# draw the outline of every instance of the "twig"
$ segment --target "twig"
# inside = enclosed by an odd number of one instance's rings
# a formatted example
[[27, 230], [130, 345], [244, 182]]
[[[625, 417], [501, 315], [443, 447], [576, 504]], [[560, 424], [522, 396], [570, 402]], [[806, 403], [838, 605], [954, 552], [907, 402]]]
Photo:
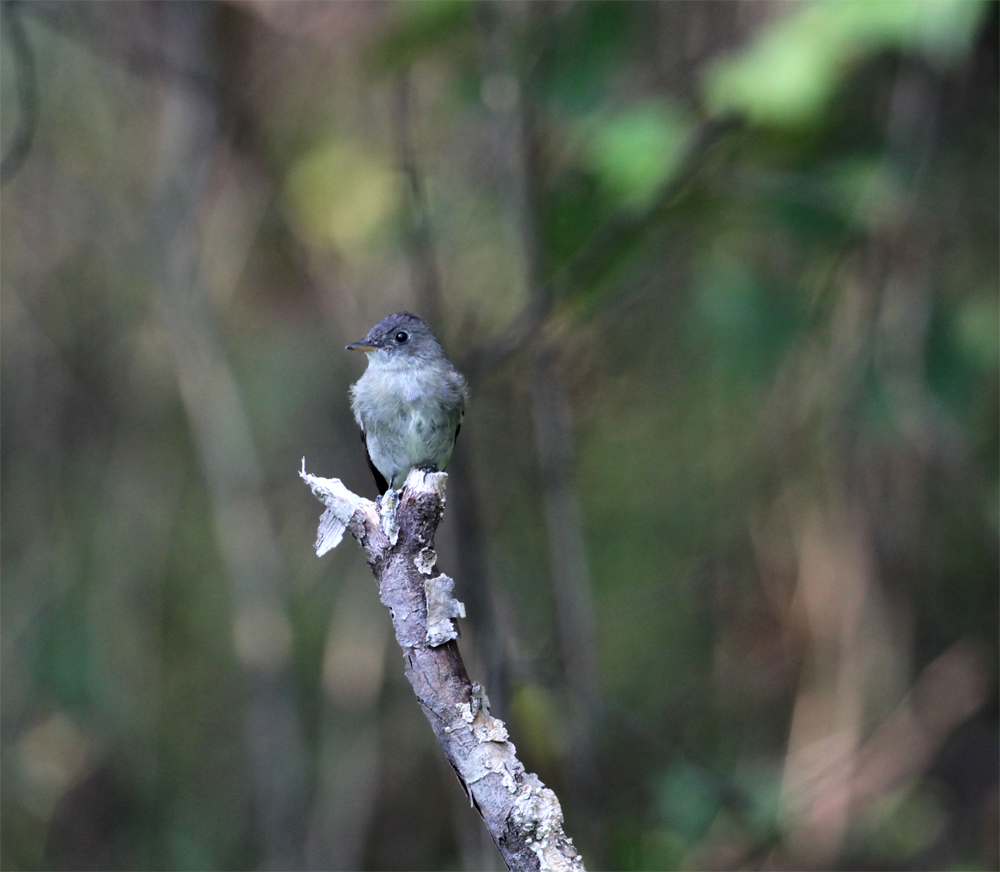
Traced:
[[[563, 830], [563, 815], [557, 796], [518, 760], [504, 723], [491, 715], [485, 689], [470, 680], [455, 641], [459, 634], [453, 618], [464, 616], [464, 606], [452, 597], [453, 580], [438, 570], [433, 538], [444, 510], [446, 474], [412, 470], [399, 499], [377, 504], [353, 494], [337, 479], [323, 479], [306, 473], [304, 463], [300, 474], [327, 508], [322, 517], [316, 551], [321, 554], [335, 546], [347, 529], [363, 547], [379, 585], [381, 601], [389, 608], [398, 643], [404, 652], [405, 673], [445, 755], [455, 771], [472, 804], [482, 818], [509, 869], [536, 872], [584, 872], [583, 860]], [[396, 535], [394, 544], [385, 532], [390, 526]]]

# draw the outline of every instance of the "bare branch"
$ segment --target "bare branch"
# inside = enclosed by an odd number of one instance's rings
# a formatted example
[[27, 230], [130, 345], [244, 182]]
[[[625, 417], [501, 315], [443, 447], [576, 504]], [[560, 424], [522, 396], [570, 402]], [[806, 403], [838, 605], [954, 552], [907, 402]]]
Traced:
[[[563, 829], [563, 815], [557, 796], [533, 774], [525, 772], [503, 722], [492, 715], [484, 688], [470, 680], [455, 641], [458, 634], [453, 618], [464, 616], [464, 608], [451, 594], [454, 581], [438, 570], [433, 540], [444, 509], [447, 474], [412, 470], [400, 497], [375, 503], [350, 492], [338, 479], [322, 479], [305, 472], [304, 464], [300, 474], [327, 508], [321, 521], [317, 552], [324, 553], [348, 529], [364, 548], [380, 589], [380, 598], [390, 611], [397, 640], [404, 653], [405, 673], [445, 755], [455, 771], [472, 804], [483, 819], [508, 868], [536, 872], [584, 872], [583, 861]], [[388, 512], [394, 516], [398, 535], [394, 544], [386, 534]]]

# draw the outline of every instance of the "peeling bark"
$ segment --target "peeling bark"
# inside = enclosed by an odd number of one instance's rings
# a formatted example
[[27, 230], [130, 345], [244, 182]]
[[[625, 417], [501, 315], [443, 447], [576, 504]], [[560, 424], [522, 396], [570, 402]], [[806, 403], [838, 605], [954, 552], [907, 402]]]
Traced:
[[[453, 581], [438, 570], [433, 539], [444, 510], [446, 474], [412, 470], [398, 500], [375, 503], [351, 493], [338, 479], [322, 479], [306, 473], [304, 466], [300, 474], [327, 508], [321, 519], [316, 549], [320, 555], [336, 545], [347, 529], [365, 550], [379, 586], [381, 601], [389, 608], [398, 643], [403, 651], [406, 675], [444, 753], [510, 869], [534, 872], [584, 872], [583, 860], [563, 830], [563, 815], [557, 796], [533, 774], [525, 772], [503, 722], [491, 715], [485, 690], [469, 678], [456, 643], [455, 617], [464, 616], [464, 607], [451, 596]], [[392, 529], [396, 539], [392, 543], [385, 530]], [[395, 513], [394, 524], [383, 515]]]

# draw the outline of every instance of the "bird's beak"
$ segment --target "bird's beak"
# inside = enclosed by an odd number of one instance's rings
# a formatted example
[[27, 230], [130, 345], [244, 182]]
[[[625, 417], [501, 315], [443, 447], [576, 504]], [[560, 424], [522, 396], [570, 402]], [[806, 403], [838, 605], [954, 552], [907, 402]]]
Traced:
[[376, 350], [380, 347], [365, 341], [353, 343], [346, 346], [345, 350], [356, 350], [365, 351]]

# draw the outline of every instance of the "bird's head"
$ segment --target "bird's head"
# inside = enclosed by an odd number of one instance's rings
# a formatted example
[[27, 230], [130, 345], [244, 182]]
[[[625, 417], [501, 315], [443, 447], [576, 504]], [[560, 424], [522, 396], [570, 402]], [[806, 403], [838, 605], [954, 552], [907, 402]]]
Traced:
[[372, 362], [378, 360], [386, 362], [408, 359], [434, 359], [444, 355], [441, 347], [429, 326], [424, 320], [408, 312], [399, 312], [386, 317], [377, 323], [362, 341], [347, 345], [345, 350], [358, 350], [366, 352]]

